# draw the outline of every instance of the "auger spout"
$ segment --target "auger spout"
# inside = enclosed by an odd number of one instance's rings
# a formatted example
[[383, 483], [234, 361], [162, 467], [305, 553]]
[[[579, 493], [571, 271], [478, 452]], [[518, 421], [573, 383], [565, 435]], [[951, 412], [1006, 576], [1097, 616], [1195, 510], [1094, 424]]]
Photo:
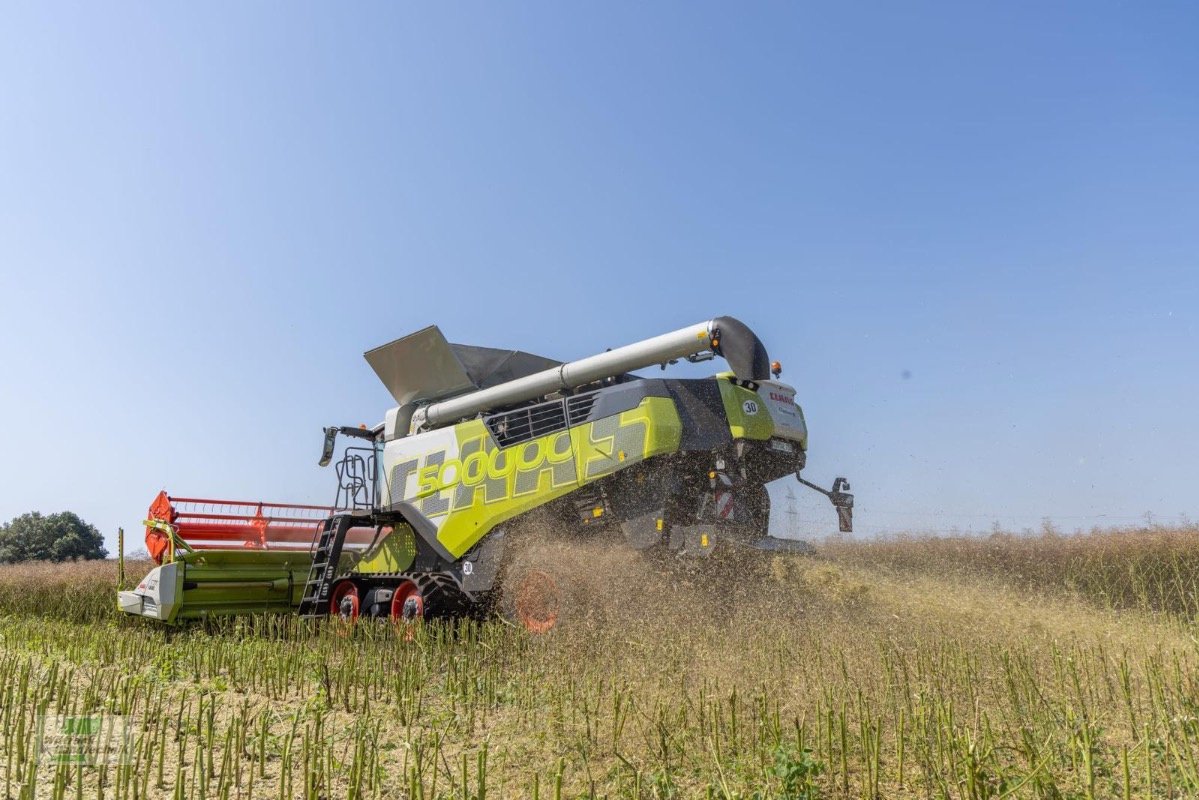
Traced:
[[681, 358], [689, 358], [709, 352], [724, 357], [740, 381], [761, 381], [770, 379], [770, 360], [764, 345], [747, 325], [732, 317], [722, 316], [578, 360], [566, 363], [499, 385], [432, 403], [416, 412], [416, 420], [426, 427], [437, 427], [495, 408], [538, 398], [557, 391], [571, 389], [621, 374]]

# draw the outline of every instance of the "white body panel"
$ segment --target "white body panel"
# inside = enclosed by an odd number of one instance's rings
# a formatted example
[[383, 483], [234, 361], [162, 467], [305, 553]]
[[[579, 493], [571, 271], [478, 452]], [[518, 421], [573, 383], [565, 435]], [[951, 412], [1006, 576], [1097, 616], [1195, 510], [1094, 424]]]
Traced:
[[806, 448], [807, 440], [806, 424], [801, 410], [795, 402], [795, 389], [789, 385], [774, 381], [764, 381], [759, 386], [758, 393], [763, 404], [770, 414], [774, 424], [775, 436], [802, 442]]
[[[389, 508], [400, 502], [409, 502], [419, 505], [428, 497], [438, 498], [443, 492], [431, 493], [422, 498], [420, 490], [420, 468], [428, 465], [425, 454], [445, 452], [444, 461], [459, 461], [460, 454], [455, 427], [450, 427], [389, 441], [384, 447], [382, 457], [382, 471], [380, 477], [380, 507]], [[435, 526], [440, 527], [445, 518], [444, 514], [435, 514], [426, 515]], [[401, 467], [400, 473], [404, 473], [403, 480], [393, 487], [392, 480], [396, 467]]]
[[156, 567], [144, 578], [134, 590], [118, 592], [118, 604], [122, 612], [165, 621], [172, 619], [179, 597], [182, 565], [177, 562]]

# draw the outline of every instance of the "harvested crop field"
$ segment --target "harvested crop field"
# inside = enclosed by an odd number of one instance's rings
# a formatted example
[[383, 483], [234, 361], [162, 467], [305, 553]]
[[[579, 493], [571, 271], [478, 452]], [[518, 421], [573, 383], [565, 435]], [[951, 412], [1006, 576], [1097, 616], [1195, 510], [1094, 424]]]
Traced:
[[[1199, 529], [1155, 529], [1086, 535], [829, 543], [815, 557], [779, 556], [747, 566], [742, 580], [723, 572], [660, 575], [651, 565], [597, 550], [578, 561], [589, 609], [550, 634], [535, 637], [499, 621], [402, 629], [375, 623], [310, 625], [291, 618], [257, 619], [175, 631], [117, 617], [112, 594], [114, 563], [0, 567], [0, 787], [6, 797], [342, 798], [624, 797], [813, 798], [1057, 798], [1190, 797], [1199, 792], [1199, 655], [1195, 616], [1199, 585]], [[35, 761], [39, 716], [117, 714], [131, 721], [130, 763], [96, 767]]]

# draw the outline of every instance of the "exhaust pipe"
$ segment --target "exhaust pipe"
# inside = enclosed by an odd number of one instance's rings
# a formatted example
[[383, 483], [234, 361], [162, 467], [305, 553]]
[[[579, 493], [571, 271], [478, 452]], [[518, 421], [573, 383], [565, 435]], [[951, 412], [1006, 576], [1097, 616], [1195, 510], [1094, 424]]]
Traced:
[[419, 427], [434, 428], [466, 418], [491, 409], [539, 398], [556, 391], [571, 389], [632, 371], [682, 358], [693, 358], [708, 353], [723, 356], [739, 381], [759, 382], [770, 378], [770, 360], [764, 345], [747, 325], [732, 317], [722, 316], [668, 333], [545, 370], [499, 385], [433, 403], [415, 412], [413, 420]]

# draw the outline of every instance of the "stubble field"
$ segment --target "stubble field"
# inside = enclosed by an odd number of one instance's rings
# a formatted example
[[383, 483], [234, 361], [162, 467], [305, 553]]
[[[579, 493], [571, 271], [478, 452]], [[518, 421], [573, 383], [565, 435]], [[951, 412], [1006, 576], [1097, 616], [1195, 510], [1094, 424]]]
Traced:
[[[778, 556], [734, 570], [661, 575], [650, 564], [598, 549], [582, 558], [587, 611], [549, 635], [531, 636], [500, 621], [400, 630], [385, 624], [311, 626], [291, 618], [253, 619], [176, 631], [120, 618], [113, 605], [114, 563], [0, 567], [0, 790], [5, 797], [342, 798], [626, 797], [809, 798], [1068, 798], [1191, 797], [1199, 793], [1199, 528], [1174, 528], [1091, 534], [825, 544], [816, 557]], [[127, 763], [82, 767], [38, 757], [38, 721], [48, 715], [123, 718], [131, 723]]]

